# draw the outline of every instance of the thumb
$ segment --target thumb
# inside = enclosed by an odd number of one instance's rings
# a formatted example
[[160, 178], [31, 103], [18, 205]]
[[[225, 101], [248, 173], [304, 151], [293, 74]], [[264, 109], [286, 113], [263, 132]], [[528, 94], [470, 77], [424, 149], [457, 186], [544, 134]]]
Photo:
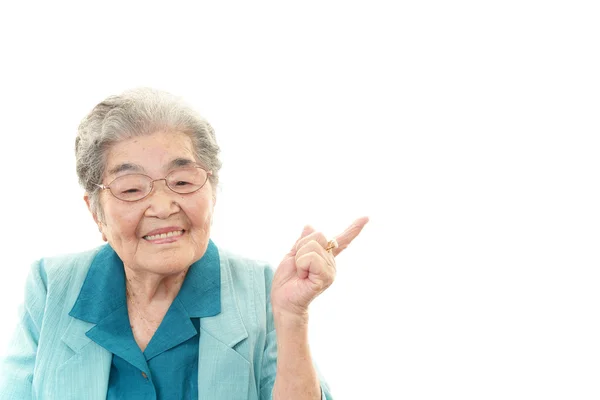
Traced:
[[315, 230], [312, 226], [308, 225], [305, 225], [302, 232], [300, 236], [294, 244], [291, 249], [289, 255], [290, 255], [294, 256], [296, 252], [296, 248], [299, 241], [303, 239], [305, 237], [314, 232], [315, 232]]
[[312, 226], [308, 225], [306, 225], [303, 229], [302, 233], [299, 239], [297, 240], [300, 240], [312, 233], [316, 231], [315, 230]]

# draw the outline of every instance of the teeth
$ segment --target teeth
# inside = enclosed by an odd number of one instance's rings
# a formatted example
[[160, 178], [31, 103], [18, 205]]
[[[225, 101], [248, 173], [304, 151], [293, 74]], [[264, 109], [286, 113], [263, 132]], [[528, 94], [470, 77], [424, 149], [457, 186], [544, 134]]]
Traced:
[[173, 231], [166, 233], [159, 234], [150, 236], [145, 236], [144, 239], [149, 240], [163, 239], [166, 238], [175, 236], [179, 236], [183, 234], [183, 230], [178, 230], [180, 231]]

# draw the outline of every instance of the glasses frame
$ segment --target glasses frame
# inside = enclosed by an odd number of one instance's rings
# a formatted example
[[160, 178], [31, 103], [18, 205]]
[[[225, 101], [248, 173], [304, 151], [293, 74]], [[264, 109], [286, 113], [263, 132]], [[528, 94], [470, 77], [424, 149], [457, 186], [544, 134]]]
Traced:
[[[206, 179], [202, 185], [192, 192], [180, 193], [170, 187], [167, 180], [170, 175], [176, 172], [181, 171], [181, 169], [175, 170], [170, 172], [163, 178], [157, 179], [153, 179], [149, 176], [144, 174], [137, 173], [133, 174], [129, 174], [120, 176], [114, 179], [107, 185], [93, 183], [97, 186], [102, 190], [106, 190], [108, 189], [112, 196], [121, 201], [133, 203], [142, 200], [146, 198], [152, 194], [154, 187], [154, 182], [165, 180], [165, 186], [175, 193], [182, 195], [190, 194], [195, 193], [204, 187], [208, 181], [209, 177], [212, 175], [212, 171], [209, 171], [199, 166], [194, 167], [182, 168], [183, 169], [192, 169], [196, 168], [204, 170], [206, 173]], [[110, 186], [118, 179], [130, 175], [139, 175], [144, 176], [150, 179], [150, 189], [148, 193], [143, 197], [139, 199], [133, 200], [128, 200], [122, 199], [113, 193]]]

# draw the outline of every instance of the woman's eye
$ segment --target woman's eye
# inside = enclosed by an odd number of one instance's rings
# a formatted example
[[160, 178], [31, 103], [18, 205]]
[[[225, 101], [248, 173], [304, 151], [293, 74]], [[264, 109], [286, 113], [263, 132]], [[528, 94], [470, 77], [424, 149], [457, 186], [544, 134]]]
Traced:
[[132, 188], [133, 189], [128, 189], [123, 191], [122, 193], [126, 194], [129, 193], [135, 193], [139, 191], [138, 189]]
[[177, 181], [176, 184], [176, 186], [183, 186], [191, 184], [189, 182], [181, 181]]

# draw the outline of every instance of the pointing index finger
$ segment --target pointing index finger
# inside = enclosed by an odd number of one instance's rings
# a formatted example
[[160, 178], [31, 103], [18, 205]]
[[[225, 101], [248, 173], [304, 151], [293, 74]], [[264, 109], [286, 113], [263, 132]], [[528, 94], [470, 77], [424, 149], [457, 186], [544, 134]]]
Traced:
[[354, 221], [346, 230], [336, 237], [338, 244], [337, 248], [332, 249], [333, 255], [336, 256], [344, 250], [360, 233], [369, 220], [369, 217], [361, 217]]

